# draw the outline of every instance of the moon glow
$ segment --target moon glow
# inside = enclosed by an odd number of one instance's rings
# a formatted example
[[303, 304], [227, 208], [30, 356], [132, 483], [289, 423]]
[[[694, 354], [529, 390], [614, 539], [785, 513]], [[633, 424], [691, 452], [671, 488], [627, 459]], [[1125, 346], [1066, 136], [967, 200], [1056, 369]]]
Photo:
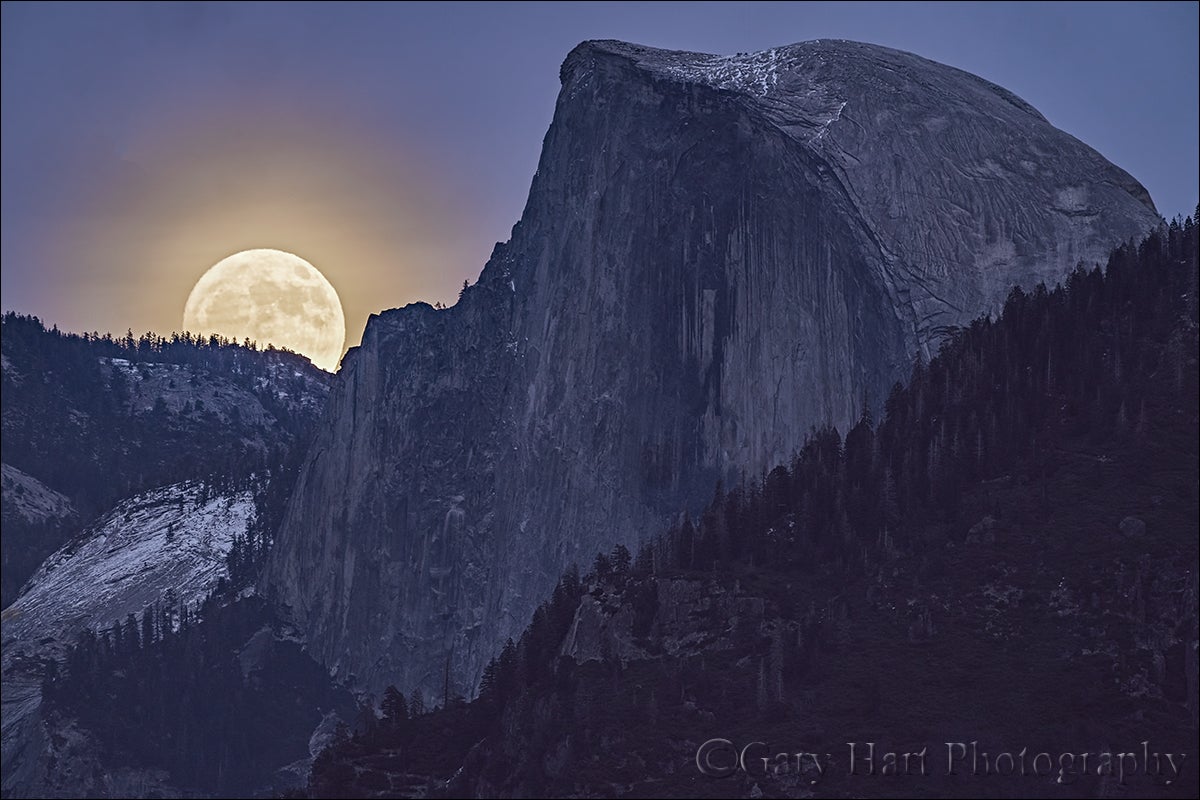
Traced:
[[345, 342], [345, 320], [342, 305], [332, 285], [313, 265], [296, 255], [275, 249], [253, 249], [237, 253], [222, 260], [205, 272], [190, 293], [185, 306], [182, 324], [185, 330], [206, 335], [216, 334], [239, 341], [249, 338], [264, 347], [268, 343], [298, 352], [310, 358], [315, 365], [328, 371], [335, 371]]

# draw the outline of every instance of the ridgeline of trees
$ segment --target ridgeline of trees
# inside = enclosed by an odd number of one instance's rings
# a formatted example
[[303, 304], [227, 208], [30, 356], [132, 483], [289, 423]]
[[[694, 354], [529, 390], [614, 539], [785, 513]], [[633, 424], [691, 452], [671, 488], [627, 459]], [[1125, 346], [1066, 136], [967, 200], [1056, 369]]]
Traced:
[[38, 317], [9, 311], [4, 313], [0, 320], [4, 340], [14, 353], [27, 354], [36, 359], [42, 353], [52, 355], [56, 361], [73, 360], [77, 367], [87, 367], [96, 357], [121, 358], [135, 362], [166, 363], [195, 366], [221, 373], [240, 374], [258, 360], [252, 354], [260, 352], [273, 354], [299, 367], [312, 364], [308, 358], [284, 348], [278, 348], [271, 344], [260, 351], [256, 342], [246, 338], [241, 342], [215, 334], [208, 336], [186, 332], [173, 332], [169, 337], [147, 331], [136, 338], [130, 329], [123, 337], [115, 337], [111, 334], [61, 332], [55, 324], [48, 330]]
[[[200, 480], [212, 491], [249, 488], [252, 474], [260, 479], [257, 492], [263, 523], [278, 522], [278, 506], [293, 480], [299, 456], [322, 409], [329, 376], [298, 355], [281, 351], [257, 351], [253, 344], [187, 335], [126, 337], [68, 334], [45, 328], [38, 318], [7, 312], [0, 320], [5, 365], [2, 380], [4, 461], [67, 496], [79, 514], [67, 521], [35, 524], [16, 514], [5, 514], [3, 545], [3, 602], [6, 606], [44, 558], [94, 517], [136, 492], [185, 480]], [[261, 561], [260, 541], [239, 547], [243, 561]], [[169, 407], [164, 392], [181, 399]]]

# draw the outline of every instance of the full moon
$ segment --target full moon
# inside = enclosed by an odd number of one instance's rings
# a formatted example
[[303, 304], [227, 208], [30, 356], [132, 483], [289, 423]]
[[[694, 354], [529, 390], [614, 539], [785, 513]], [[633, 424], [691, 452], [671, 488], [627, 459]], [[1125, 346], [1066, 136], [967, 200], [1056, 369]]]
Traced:
[[251, 249], [234, 254], [215, 264], [197, 282], [186, 302], [183, 319], [184, 330], [205, 335], [217, 334], [240, 342], [247, 337], [262, 346], [270, 344], [298, 352], [310, 358], [313, 364], [328, 371], [334, 371], [338, 365], [345, 339], [345, 320], [340, 300], [332, 285], [313, 265], [296, 255], [275, 249]]

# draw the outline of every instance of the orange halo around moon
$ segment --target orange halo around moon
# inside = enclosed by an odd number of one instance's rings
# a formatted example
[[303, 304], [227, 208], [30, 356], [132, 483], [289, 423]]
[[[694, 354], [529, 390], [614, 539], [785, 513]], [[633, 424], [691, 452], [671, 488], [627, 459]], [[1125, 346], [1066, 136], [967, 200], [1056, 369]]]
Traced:
[[337, 113], [336, 105], [317, 115], [287, 107], [244, 103], [222, 96], [219, 110], [200, 103], [185, 112], [160, 117], [140, 131], [96, 191], [75, 198], [80, 212], [46, 241], [39, 257], [49, 264], [87, 264], [74, 286], [68, 311], [56, 322], [76, 330], [153, 330], [164, 334], [179, 328], [181, 307], [203, 268], [233, 253], [269, 245], [299, 255], [319, 267], [338, 265], [333, 278], [346, 322], [345, 345], [357, 345], [370, 314], [418, 300], [453, 300], [465, 277], [472, 277], [488, 257], [457, 230], [458, 221], [471, 216], [472, 195], [451, 176], [435, 175], [406, 141], [385, 137], [358, 113]]
[[183, 317], [183, 329], [206, 335], [217, 334], [239, 341], [248, 338], [262, 345], [271, 344], [298, 352], [309, 357], [315, 365], [328, 371], [336, 371], [345, 339], [345, 319], [341, 303], [334, 288], [320, 271], [299, 256], [279, 250], [261, 248], [243, 251], [225, 258], [209, 269], [194, 286], [187, 300]]

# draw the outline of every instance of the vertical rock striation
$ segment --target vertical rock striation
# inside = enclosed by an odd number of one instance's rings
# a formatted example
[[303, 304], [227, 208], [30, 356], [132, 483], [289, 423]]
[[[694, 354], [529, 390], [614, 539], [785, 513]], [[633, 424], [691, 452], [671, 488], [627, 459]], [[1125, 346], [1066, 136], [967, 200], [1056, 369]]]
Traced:
[[371, 317], [361, 346], [347, 357], [268, 564], [266, 587], [306, 627], [312, 652], [340, 674], [377, 689], [389, 682], [441, 695], [448, 668], [453, 690], [467, 694], [503, 639], [520, 631], [566, 565], [659, 529], [671, 515], [710, 497], [716, 479], [756, 473], [790, 457], [813, 425], [852, 423], [866, 394], [878, 401], [918, 351], [930, 351], [941, 330], [998, 307], [1012, 284], [1055, 280], [1080, 261], [1100, 260], [1114, 242], [1143, 233], [1158, 217], [1141, 184], [1005, 90], [967, 73], [897, 51], [849, 42], [817, 41], [736, 57], [670, 52], [603, 40], [577, 46], [561, 68], [562, 89], [523, 217], [456, 306], [441, 311], [419, 303]]

